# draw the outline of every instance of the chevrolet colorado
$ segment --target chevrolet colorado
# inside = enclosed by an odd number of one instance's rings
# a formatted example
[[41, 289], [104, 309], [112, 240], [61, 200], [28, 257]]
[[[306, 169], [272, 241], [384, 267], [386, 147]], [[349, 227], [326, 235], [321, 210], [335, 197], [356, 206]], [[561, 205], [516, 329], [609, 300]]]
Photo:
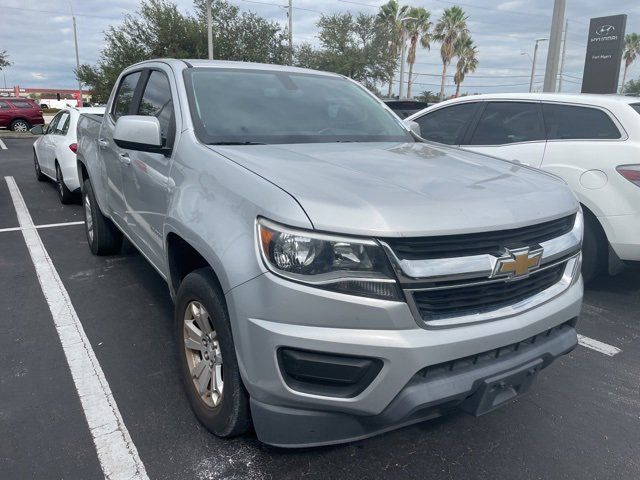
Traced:
[[583, 215], [570, 189], [556, 177], [528, 167], [420, 140], [380, 101], [359, 85], [340, 75], [290, 67], [219, 61], [160, 59], [136, 64], [122, 71], [102, 117], [83, 116], [78, 127], [78, 173], [81, 180], [87, 241], [93, 254], [102, 255], [118, 252], [123, 236], [129, 239], [166, 281], [175, 304], [175, 329], [178, 357], [186, 393], [197, 418], [214, 434], [225, 437], [241, 434], [252, 424], [260, 441], [288, 448], [352, 441], [460, 409], [479, 416], [524, 393], [541, 370], [577, 345], [576, 326], [583, 290], [580, 274]]

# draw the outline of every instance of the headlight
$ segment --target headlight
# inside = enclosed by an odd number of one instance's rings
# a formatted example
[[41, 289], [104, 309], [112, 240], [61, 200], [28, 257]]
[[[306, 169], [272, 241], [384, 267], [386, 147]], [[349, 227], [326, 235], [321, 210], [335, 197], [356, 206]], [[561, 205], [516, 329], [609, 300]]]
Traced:
[[355, 295], [392, 300], [402, 300], [402, 295], [397, 285], [392, 269], [386, 256], [381, 247], [373, 240], [342, 237], [286, 227], [264, 219], [259, 219], [257, 224], [259, 249], [266, 266], [274, 273], [291, 280], [324, 289]]

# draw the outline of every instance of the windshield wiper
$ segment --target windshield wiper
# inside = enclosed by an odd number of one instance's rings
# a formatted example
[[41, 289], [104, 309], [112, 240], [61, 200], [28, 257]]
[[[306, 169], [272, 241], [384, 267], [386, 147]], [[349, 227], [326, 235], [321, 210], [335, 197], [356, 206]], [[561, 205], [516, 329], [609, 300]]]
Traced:
[[222, 146], [229, 145], [267, 145], [266, 143], [249, 141], [219, 141], [221, 142], [216, 142], [208, 143], [208, 145], [224, 145]]

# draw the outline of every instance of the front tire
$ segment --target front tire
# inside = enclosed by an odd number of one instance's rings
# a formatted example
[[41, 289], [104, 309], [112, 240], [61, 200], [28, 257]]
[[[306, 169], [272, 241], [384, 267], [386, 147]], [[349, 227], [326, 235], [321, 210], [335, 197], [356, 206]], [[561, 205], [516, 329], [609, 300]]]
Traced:
[[178, 358], [183, 382], [189, 402], [198, 420], [210, 431], [220, 437], [232, 437], [246, 432], [250, 425], [249, 398], [241, 379], [228, 314], [222, 293], [210, 268], [201, 268], [187, 275], [181, 283], [176, 297], [175, 318]]
[[97, 204], [90, 180], [85, 179], [82, 188], [82, 202], [85, 219], [85, 231], [89, 247], [93, 254], [101, 256], [116, 253], [119, 251], [122, 245], [123, 235], [111, 221], [102, 214]]
[[596, 218], [590, 215], [585, 212], [585, 224], [582, 251], [583, 255], [582, 274], [585, 284], [588, 284], [597, 277], [605, 272], [607, 264], [606, 260], [607, 250], [607, 241], [606, 236]]
[[74, 196], [72, 192], [66, 187], [63, 176], [62, 172], [58, 163], [56, 162], [55, 166], [56, 172], [56, 187], [60, 200], [62, 204], [71, 204], [74, 200]]
[[46, 177], [42, 172], [40, 168], [39, 161], [36, 153], [34, 149], [34, 166], [36, 178], [38, 181], [42, 182], [46, 180]]

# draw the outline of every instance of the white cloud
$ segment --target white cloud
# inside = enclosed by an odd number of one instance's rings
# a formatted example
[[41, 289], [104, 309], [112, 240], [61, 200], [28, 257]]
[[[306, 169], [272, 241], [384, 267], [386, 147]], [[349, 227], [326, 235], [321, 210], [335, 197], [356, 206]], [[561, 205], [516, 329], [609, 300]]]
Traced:
[[39, 80], [44, 80], [46, 77], [47, 76], [43, 73], [39, 72], [31, 72], [31, 75], [34, 79]]

